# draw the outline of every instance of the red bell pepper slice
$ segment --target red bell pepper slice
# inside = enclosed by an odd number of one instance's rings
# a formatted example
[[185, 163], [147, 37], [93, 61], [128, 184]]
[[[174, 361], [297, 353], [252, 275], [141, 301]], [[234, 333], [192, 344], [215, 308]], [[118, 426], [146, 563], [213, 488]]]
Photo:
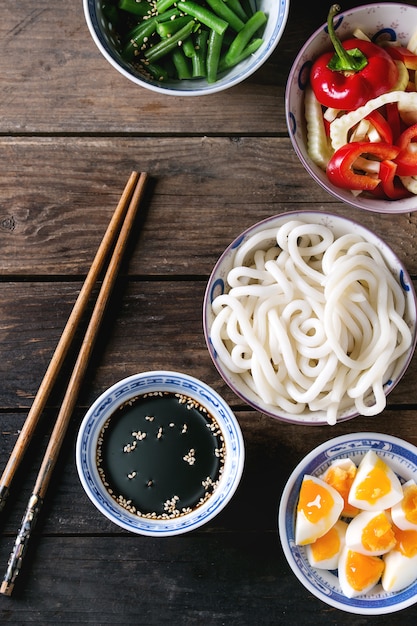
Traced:
[[393, 59], [403, 62], [407, 69], [416, 70], [417, 68], [417, 55], [412, 52], [407, 48], [403, 46], [398, 46], [394, 45], [392, 46], [386, 46], [385, 49]]
[[379, 177], [381, 181], [380, 185], [388, 199], [393, 200], [401, 199], [410, 196], [410, 192], [403, 186], [400, 180], [396, 175], [397, 167], [396, 163], [390, 160], [385, 160], [380, 163]]
[[393, 133], [391, 128], [388, 122], [380, 112], [376, 109], [364, 118], [369, 121], [374, 127], [380, 136], [382, 141], [388, 144], [393, 144]]
[[401, 118], [399, 114], [397, 102], [392, 102], [385, 105], [386, 116], [387, 122], [390, 126], [393, 138], [393, 143], [397, 144], [397, 141], [403, 130]]
[[[396, 143], [399, 148], [399, 154], [394, 159], [397, 165], [397, 176], [417, 176], [417, 143], [412, 140], [417, 139], [417, 123], [410, 126], [401, 134]], [[415, 150], [411, 149], [411, 144], [414, 144]]]
[[395, 159], [399, 152], [399, 147], [381, 142], [376, 143], [366, 142], [351, 142], [340, 147], [332, 156], [328, 164], [326, 172], [330, 181], [337, 186], [345, 189], [356, 190], [372, 190], [376, 188], [380, 182], [379, 176], [355, 172], [354, 167], [355, 162], [359, 156], [366, 155], [372, 156], [378, 161]]

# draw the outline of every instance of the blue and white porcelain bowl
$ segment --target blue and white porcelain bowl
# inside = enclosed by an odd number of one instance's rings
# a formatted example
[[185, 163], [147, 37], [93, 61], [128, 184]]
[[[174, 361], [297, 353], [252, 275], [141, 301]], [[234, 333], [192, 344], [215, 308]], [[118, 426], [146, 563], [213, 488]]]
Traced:
[[[76, 462], [80, 480], [89, 498], [101, 513], [118, 526], [133, 533], [161, 537], [189, 532], [212, 520], [231, 500], [239, 484], [243, 470], [245, 454], [243, 437], [238, 423], [231, 409], [217, 393], [204, 383], [186, 374], [162, 370], [135, 374], [116, 383], [102, 394], [92, 405], [85, 416], [79, 430], [76, 449]], [[122, 479], [129, 487], [137, 480], [134, 489], [141, 493], [146, 480], [149, 490], [166, 479], [166, 470], [158, 474], [159, 468], [168, 458], [172, 460], [172, 451], [181, 436], [185, 441], [189, 435], [191, 440], [184, 443], [187, 451], [193, 440], [192, 418], [184, 417], [184, 412], [196, 405], [203, 414], [211, 416], [209, 421], [198, 427], [205, 431], [197, 446], [182, 458], [175, 447], [175, 468], [179, 468], [178, 475], [188, 472], [196, 472], [199, 480], [199, 460], [210, 446], [210, 453], [222, 460], [217, 471], [217, 478], [201, 502], [186, 512], [168, 508], [172, 514], [159, 516], [141, 515], [126, 504], [126, 499], [116, 499], [116, 492], [110, 493], [109, 486], [103, 475], [102, 468], [112, 454], [117, 467], [122, 463], [121, 456], [127, 451], [130, 465], [128, 474], [123, 474]], [[140, 396], [160, 396], [166, 393], [178, 397], [178, 403], [184, 406], [180, 417], [180, 408], [170, 409], [167, 421], [162, 428], [162, 413], [146, 416], [144, 420], [149, 420], [139, 436], [137, 432], [129, 433], [134, 441], [105, 453], [103, 445], [107, 424], [114, 424], [115, 428], [121, 428], [120, 407], [131, 407]], [[149, 447], [151, 439], [157, 442], [157, 452]], [[177, 494], [169, 492], [168, 501], [178, 498]], [[147, 475], [151, 465], [157, 476]], [[153, 457], [143, 465], [146, 455]], [[214, 443], [214, 436], [219, 443], [217, 449]], [[151, 485], [151, 478], [155, 478], [155, 485]], [[195, 478], [191, 478], [195, 489]], [[175, 477], [175, 470], [170, 473]], [[178, 492], [181, 496], [181, 486]]]
[[364, 615], [382, 615], [402, 610], [417, 602], [417, 580], [399, 592], [385, 592], [380, 584], [366, 594], [349, 599], [342, 593], [336, 571], [320, 570], [311, 566], [307, 558], [305, 547], [295, 545], [295, 517], [301, 483], [305, 474], [320, 476], [332, 462], [338, 459], [350, 458], [358, 465], [363, 456], [371, 449], [394, 470], [402, 483], [413, 478], [417, 482], [417, 447], [401, 439], [389, 435], [371, 432], [362, 432], [337, 437], [326, 442], [314, 449], [299, 463], [290, 476], [281, 497], [278, 520], [279, 536], [285, 556], [294, 574], [309, 592], [322, 601], [331, 606], [346, 612]]
[[[304, 95], [309, 79], [309, 74], [313, 61], [323, 53], [332, 49], [327, 30], [328, 25], [324, 24], [315, 31], [303, 46], [296, 57], [289, 74], [286, 89], [285, 98], [286, 118], [289, 134], [294, 149], [303, 166], [316, 183], [337, 199], [359, 209], [383, 213], [406, 213], [417, 210], [417, 196], [392, 201], [369, 198], [354, 195], [348, 190], [341, 189], [330, 182], [324, 171], [314, 163], [308, 154], [306, 138], [306, 126], [304, 110]], [[356, 29], [360, 29], [370, 37], [376, 38], [382, 33], [392, 41], [405, 45], [417, 29], [417, 7], [398, 3], [373, 3], [342, 11], [336, 18], [336, 32], [341, 40], [348, 39]]]
[[[297, 413], [292, 413], [265, 402], [257, 392], [247, 384], [241, 375], [231, 370], [219, 358], [212, 341], [212, 328], [215, 317], [212, 307], [213, 300], [219, 295], [228, 291], [227, 276], [235, 266], [234, 261], [237, 252], [248, 239], [265, 231], [275, 231], [288, 222], [297, 219], [310, 224], [320, 224], [330, 229], [337, 238], [347, 234], [356, 234], [361, 236], [365, 241], [375, 245], [382, 255], [388, 267], [402, 288], [406, 300], [404, 318], [411, 331], [412, 339], [409, 349], [398, 358], [391, 374], [384, 385], [385, 396], [389, 394], [402, 378], [413, 356], [417, 340], [416, 317], [416, 296], [412, 281], [404, 265], [387, 243], [371, 231], [357, 222], [340, 216], [319, 211], [288, 211], [255, 224], [236, 237], [219, 258], [212, 271], [206, 288], [203, 306], [203, 326], [207, 348], [214, 364], [223, 379], [236, 395], [260, 412], [280, 420], [296, 424], [327, 425], [326, 412], [319, 410], [313, 412], [307, 409]], [[359, 414], [353, 402], [338, 412], [337, 422], [352, 419]], [[270, 244], [273, 244], [272, 234]]]
[[257, 9], [265, 12], [267, 16], [267, 21], [263, 35], [264, 42], [255, 53], [232, 69], [226, 72], [214, 83], [208, 83], [203, 79], [167, 81], [163, 82], [151, 79], [140, 72], [122, 58], [119, 51], [120, 47], [117, 34], [111, 22], [107, 19], [103, 10], [103, 0], [83, 0], [85, 18], [91, 35], [97, 47], [107, 61], [124, 76], [138, 85], [161, 94], [179, 96], [195, 96], [206, 95], [222, 91], [239, 84], [259, 69], [270, 56], [280, 41], [287, 22], [289, 10], [289, 0], [254, 0], [253, 4]]

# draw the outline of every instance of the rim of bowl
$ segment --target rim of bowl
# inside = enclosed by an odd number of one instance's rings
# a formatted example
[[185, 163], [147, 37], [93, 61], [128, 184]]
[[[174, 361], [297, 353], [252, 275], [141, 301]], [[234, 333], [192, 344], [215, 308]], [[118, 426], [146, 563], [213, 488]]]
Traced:
[[[252, 57], [252, 62], [249, 60], [243, 61], [239, 73], [226, 82], [218, 81], [212, 84], [205, 83], [194, 89], [176, 89], [172, 86], [166, 87], [138, 75], [132, 74], [128, 69], [128, 63], [125, 67], [118, 63], [103, 43], [96, 11], [97, 0], [83, 0], [83, 8], [87, 26], [96, 45], [105, 59], [122, 75], [137, 85], [157, 93], [174, 96], [201, 96], [213, 94], [230, 88], [244, 81], [259, 69], [270, 56], [277, 46], [282, 36], [288, 20], [290, 0], [279, 0], [279, 12], [277, 16], [281, 18], [274, 29], [271, 37], [259, 49]], [[191, 86], [194, 81], [188, 81]], [[93, 20], [92, 11], [94, 15]]]
[[[192, 531], [213, 519], [229, 503], [237, 489], [243, 472], [245, 457], [244, 439], [238, 421], [230, 407], [218, 393], [202, 381], [185, 373], [166, 370], [155, 370], [133, 374], [120, 380], [104, 391], [92, 404], [85, 415], [80, 425], [76, 443], [76, 465], [80, 481], [88, 497], [98, 510], [108, 519], [120, 527], [133, 533], [150, 536], [171, 536]], [[102, 425], [117, 409], [125, 401], [144, 392], [146, 384], [146, 391], [166, 389], [172, 391], [180, 391], [198, 401], [214, 414], [222, 432], [228, 452], [225, 458], [225, 466], [217, 488], [206, 502], [189, 513], [176, 518], [165, 520], [154, 520], [132, 514], [115, 502], [108, 493], [100, 478], [93, 455]]]
[[[317, 474], [335, 458], [358, 455], [358, 460], [371, 448], [387, 456], [402, 455], [394, 470], [404, 481], [413, 476], [417, 483], [417, 447], [401, 438], [383, 433], [365, 431], [342, 435], [324, 442], [309, 452], [297, 465], [288, 478], [281, 496], [278, 515], [278, 532], [284, 554], [291, 569], [302, 585], [316, 597], [329, 605], [346, 612], [365, 615], [378, 615], [391, 613], [407, 608], [417, 602], [417, 579], [403, 590], [389, 594], [381, 591], [389, 597], [381, 600], [377, 592], [375, 600], [360, 596], [349, 599], [338, 590], [331, 590], [332, 582], [316, 580], [322, 575], [317, 569], [310, 566], [304, 553], [304, 547], [295, 545], [292, 537], [295, 524], [295, 505], [303, 476], [308, 473]], [[405, 458], [408, 463], [409, 477], [399, 473], [398, 467], [405, 471]], [[316, 581], [316, 586], [312, 581]]]
[[[313, 179], [318, 184], [326, 191], [340, 201], [359, 209], [377, 213], [398, 214], [417, 211], [417, 196], [393, 201], [377, 199], [356, 197], [352, 194], [344, 194], [342, 190], [333, 184], [325, 177], [325, 173], [317, 173], [319, 168], [307, 157], [303, 153], [296, 140], [293, 125], [293, 116], [290, 110], [290, 98], [292, 79], [298, 66], [303, 59], [310, 44], [325, 31], [327, 24], [323, 24], [313, 32], [301, 48], [294, 60], [289, 73], [284, 96], [287, 128], [293, 148], [306, 171]], [[361, 12], [375, 12], [378, 8], [391, 9], [397, 13], [402, 4], [387, 2], [375, 4], [366, 4], [339, 11], [338, 18], [345, 18]], [[410, 5], [403, 3], [406, 8], [416, 13], [416, 27], [417, 25], [417, 6]], [[409, 206], [414, 199], [414, 207]], [[302, 65], [306, 63], [305, 59]]]
[[[325, 223], [327, 219], [352, 225], [361, 232], [366, 234], [367, 239], [378, 245], [378, 249], [384, 248], [402, 272], [404, 285], [408, 285], [406, 291], [409, 292], [410, 303], [414, 312], [414, 316], [412, 332], [412, 343], [410, 347], [400, 372], [387, 389], [385, 395], [388, 396], [401, 380], [409, 366], [417, 344], [417, 297], [412, 280], [404, 264], [384, 239], [356, 220], [328, 212], [309, 210], [294, 210], [268, 217], [248, 227], [229, 244], [217, 260], [210, 275], [205, 291], [203, 302], [203, 328], [206, 345], [212, 361], [221, 377], [231, 390], [241, 399], [250, 406], [262, 413], [280, 421], [303, 425], [320, 426], [329, 425], [324, 415], [322, 419], [314, 418], [315, 412], [311, 412], [312, 418], [297, 419], [297, 416], [281, 415], [272, 408], [270, 410], [263, 402], [250, 399], [230, 380], [222, 365], [214, 355], [214, 350], [210, 341], [208, 314], [211, 296], [217, 281], [215, 277], [224, 260], [233, 249], [238, 247], [244, 238], [250, 235], [252, 231], [266, 229], [271, 222], [279, 222], [300, 217], [314, 216], [317, 221], [321, 220]], [[337, 423], [350, 420], [361, 415], [356, 410], [351, 413], [338, 417]]]

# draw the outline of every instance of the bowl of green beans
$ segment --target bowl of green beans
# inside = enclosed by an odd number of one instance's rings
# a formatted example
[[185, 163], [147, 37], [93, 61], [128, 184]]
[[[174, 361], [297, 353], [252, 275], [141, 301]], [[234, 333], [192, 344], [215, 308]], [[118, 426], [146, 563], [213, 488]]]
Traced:
[[289, 0], [83, 0], [84, 13], [90, 33], [98, 49], [110, 64], [124, 76], [138, 85], [158, 93], [179, 96], [191, 96], [206, 95], [224, 90], [240, 83], [256, 71], [270, 56], [280, 40], [288, 18]]

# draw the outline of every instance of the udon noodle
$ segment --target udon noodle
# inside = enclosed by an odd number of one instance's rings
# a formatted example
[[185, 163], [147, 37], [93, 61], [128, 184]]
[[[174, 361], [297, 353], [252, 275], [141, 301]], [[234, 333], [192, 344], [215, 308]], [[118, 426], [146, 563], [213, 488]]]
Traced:
[[325, 413], [328, 424], [335, 424], [339, 412], [354, 405], [358, 413], [368, 416], [381, 412], [387, 403], [384, 388], [398, 358], [408, 350], [412, 342], [411, 332], [404, 318], [406, 302], [403, 290], [387, 266], [379, 250], [355, 233], [337, 237], [324, 225], [292, 220], [282, 226], [253, 235], [236, 250], [233, 266], [227, 276], [227, 292], [216, 297], [212, 303], [214, 317], [210, 337], [218, 358], [228, 370], [241, 376], [246, 385], [266, 403], [293, 415], [308, 411]]

